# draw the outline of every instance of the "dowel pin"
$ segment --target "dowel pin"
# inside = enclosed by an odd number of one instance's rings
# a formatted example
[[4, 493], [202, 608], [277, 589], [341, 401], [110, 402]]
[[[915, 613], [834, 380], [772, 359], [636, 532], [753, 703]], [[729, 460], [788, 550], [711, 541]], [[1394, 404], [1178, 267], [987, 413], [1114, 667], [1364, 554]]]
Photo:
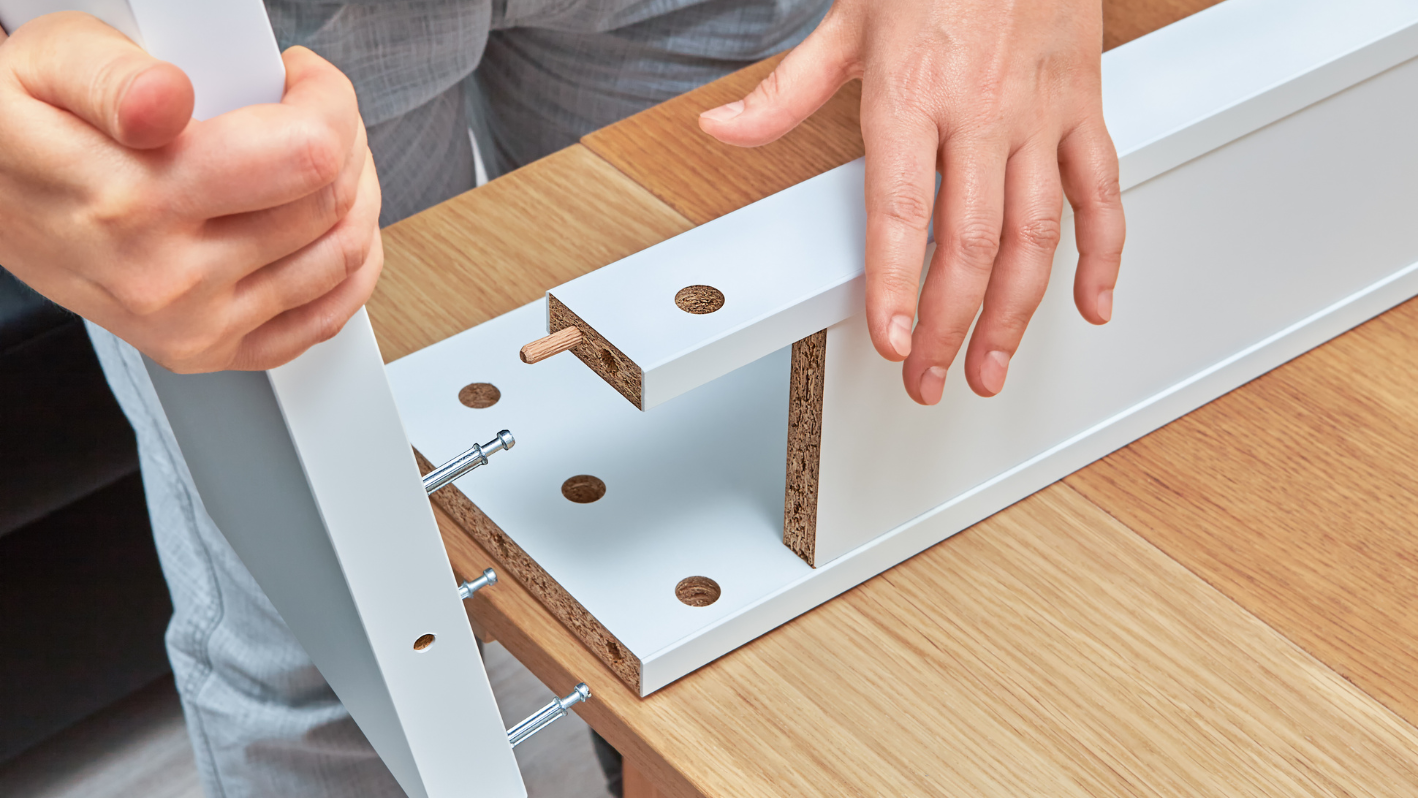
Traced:
[[520, 356], [523, 363], [533, 364], [573, 348], [582, 342], [584, 336], [578, 327], [570, 326], [525, 345], [520, 351]]

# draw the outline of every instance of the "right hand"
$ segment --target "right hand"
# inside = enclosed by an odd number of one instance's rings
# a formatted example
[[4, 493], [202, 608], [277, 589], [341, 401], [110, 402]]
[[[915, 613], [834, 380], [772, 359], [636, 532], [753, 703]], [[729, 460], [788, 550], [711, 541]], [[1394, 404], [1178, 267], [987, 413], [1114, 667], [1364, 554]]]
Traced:
[[38, 18], [0, 42], [0, 263], [40, 293], [114, 333], [171, 370], [179, 372], [274, 368], [336, 334], [371, 294], [384, 262], [378, 222], [381, 195], [352, 85], [335, 67], [303, 47], [284, 53], [287, 80], [281, 104], [251, 106], [205, 121], [192, 120], [193, 88], [177, 67], [154, 59], [117, 31], [86, 14], [67, 12]]

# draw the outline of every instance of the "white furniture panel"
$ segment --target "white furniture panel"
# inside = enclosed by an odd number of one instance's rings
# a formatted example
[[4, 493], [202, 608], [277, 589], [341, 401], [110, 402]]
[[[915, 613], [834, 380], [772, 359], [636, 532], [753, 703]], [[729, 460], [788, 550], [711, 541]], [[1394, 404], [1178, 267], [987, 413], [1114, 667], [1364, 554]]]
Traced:
[[[861, 203], [863, 168], [858, 160], [556, 288], [549, 292], [643, 369], [643, 409], [649, 409], [744, 364], [861, 312], [863, 292], [864, 211]], [[1120, 156], [1122, 189], [1126, 190], [1412, 58], [1418, 51], [1418, 0], [1229, 0], [1103, 55], [1104, 112]], [[713, 285], [726, 295], [724, 308], [704, 316], [687, 315], [672, 302], [676, 292], [695, 283]], [[1129, 249], [1130, 267], [1138, 257]]]
[[[402, 786], [414, 798], [451, 798], [471, 793], [499, 798], [519, 798], [526, 795], [409, 445], [400, 422], [369, 321], [362, 309], [338, 335], [277, 370], [178, 376], [149, 361], [150, 374], [205, 507]], [[193, 80], [197, 118], [207, 118], [255, 103], [280, 103], [285, 88], [284, 67], [261, 0], [83, 0], [0, 0], [0, 21], [11, 29], [42, 13], [78, 9], [99, 16], [145, 46], [152, 55], [176, 64]], [[414, 647], [423, 635], [432, 635], [432, 645]]]
[[[824, 563], [1165, 391], [1333, 304], [1418, 263], [1418, 150], [1411, 143], [1418, 126], [1418, 60], [1413, 60], [1124, 192], [1129, 237], [1112, 322], [1097, 328], [1080, 319], [1071, 297], [1075, 248], [1067, 227], [1048, 291], [1011, 366], [1005, 391], [987, 400], [973, 394], [964, 380], [963, 353], [952, 367], [941, 404], [927, 408], [912, 403], [901, 388], [900, 367], [877, 356], [860, 315], [829, 329], [819, 484], [816, 563]], [[1235, 384], [1208, 380], [1217, 396]]]
[[[1130, 237], [1113, 323], [1096, 329], [1078, 318], [1071, 301], [1073, 243], [1066, 239], [1046, 300], [1014, 362], [1005, 394], [987, 401], [971, 395], [956, 368], [941, 406], [918, 408], [903, 395], [898, 367], [875, 356], [861, 322], [861, 170], [852, 163], [550, 292], [645, 369], [645, 413], [640, 412], [573, 357], [524, 366], [515, 352], [545, 330], [545, 309], [531, 305], [390, 365], [396, 396], [414, 442], [434, 459], [456, 454], [454, 441], [487, 426], [510, 426], [520, 435], [521, 460], [458, 486], [640, 660], [645, 695], [1107, 453], [1418, 293], [1418, 155], [1410, 141], [1418, 122], [1418, 2], [1230, 0], [1222, 5], [1105, 56], [1107, 113], [1122, 152]], [[828, 327], [816, 570], [781, 545], [786, 428], [787, 343]], [[690, 284], [713, 284], [728, 297], [723, 310], [690, 317], [673, 305], [674, 292]], [[719, 602], [699, 609], [678, 604], [673, 585], [691, 574], [711, 577], [724, 588]], [[599, 475], [609, 487], [600, 503], [576, 506], [559, 496], [560, 481], [577, 474]], [[457, 389], [475, 380], [492, 382], [504, 391], [500, 404], [479, 412], [458, 405]]]

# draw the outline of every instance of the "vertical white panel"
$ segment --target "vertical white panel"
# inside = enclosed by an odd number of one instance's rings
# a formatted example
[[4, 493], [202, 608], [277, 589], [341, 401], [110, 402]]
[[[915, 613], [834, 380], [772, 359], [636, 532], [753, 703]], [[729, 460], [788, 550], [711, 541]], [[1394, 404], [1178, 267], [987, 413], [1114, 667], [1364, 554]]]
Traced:
[[[523, 795], [520, 777], [506, 736], [407, 437], [402, 427], [367, 314], [362, 309], [334, 339], [316, 346], [291, 363], [269, 372], [272, 386], [383, 681], [354, 689], [387, 689], [422, 784], [430, 796], [460, 796], [473, 784], [481, 796]], [[416, 651], [414, 642], [426, 633], [434, 635], [434, 644]], [[286, 606], [282, 614], [303, 611], [301, 606]]]
[[[148, 360], [148, 369], [207, 510], [408, 794], [438, 798], [476, 794], [500, 798], [518, 798], [525, 793], [406, 437], [397, 414], [368, 318], [362, 309], [337, 336], [276, 371], [177, 376]], [[42, 13], [74, 9], [94, 14], [144, 45], [154, 56], [178, 65], [193, 81], [199, 120], [253, 104], [281, 102], [286, 74], [261, 0], [109, 0], [0, 0], [0, 20], [13, 27]], [[413, 642], [427, 633], [435, 643], [417, 651]]]
[[1418, 148], [1412, 147], [1412, 131], [1418, 128], [1418, 103], [1399, 99], [1418, 97], [1418, 66], [1415, 59], [1125, 192], [1129, 229], [1113, 322], [1097, 328], [1080, 319], [1071, 291], [1077, 254], [1067, 229], [1046, 296], [1011, 364], [1003, 394], [986, 400], [973, 394], [965, 382], [963, 350], [950, 371], [943, 401], [936, 407], [916, 406], [903, 392], [899, 367], [876, 356], [861, 315], [829, 329], [819, 497], [817, 563], [824, 563], [996, 477], [1123, 410], [1172, 387], [1338, 300], [1418, 262], [1418, 237], [1410, 232], [1418, 213]]

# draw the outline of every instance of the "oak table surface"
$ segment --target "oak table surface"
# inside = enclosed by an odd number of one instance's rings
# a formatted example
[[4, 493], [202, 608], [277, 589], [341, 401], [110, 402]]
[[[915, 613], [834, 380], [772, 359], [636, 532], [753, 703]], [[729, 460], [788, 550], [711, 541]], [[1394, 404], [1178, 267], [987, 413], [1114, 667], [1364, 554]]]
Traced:
[[[1418, 375], [1400, 366], [1418, 352], [1418, 303], [1408, 303], [1185, 417], [641, 700], [511, 578], [468, 602], [475, 627], [500, 641], [553, 690], [589, 682], [596, 696], [577, 710], [664, 796], [872, 795], [1010, 796], [1213, 795], [1418, 795], [1418, 556], [1418, 464]], [[766, 72], [761, 64], [591, 135], [578, 144], [385, 230], [387, 266], [369, 311], [388, 361], [539, 298], [545, 290], [859, 155], [855, 86], [847, 87], [800, 131], [761, 151], [731, 150], [703, 137], [692, 122], [698, 111], [740, 95]], [[1107, 4], [1108, 42], [1113, 45], [1212, 3], [1132, 0]], [[456, 572], [472, 577], [495, 561], [440, 512], [439, 521]]]

